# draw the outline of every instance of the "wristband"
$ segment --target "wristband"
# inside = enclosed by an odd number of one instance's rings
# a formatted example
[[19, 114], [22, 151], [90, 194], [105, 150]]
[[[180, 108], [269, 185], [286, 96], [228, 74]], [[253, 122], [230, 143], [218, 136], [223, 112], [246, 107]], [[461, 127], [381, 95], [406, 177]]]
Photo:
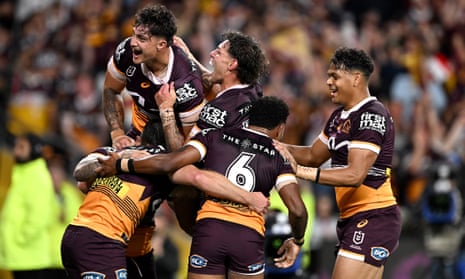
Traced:
[[129, 159], [127, 165], [129, 173], [135, 173], [134, 165], [133, 164], [134, 160], [133, 159]]
[[321, 169], [319, 168], [317, 168], [315, 180], [314, 182], [317, 184], [319, 181]]
[[121, 173], [123, 172], [121, 167], [121, 163], [122, 159], [118, 159], [117, 158], [115, 167], [117, 172], [117, 173]]
[[120, 159], [120, 166], [121, 172], [125, 172], [125, 173], [129, 172], [128, 163], [129, 159]]
[[294, 238], [293, 239], [294, 243], [299, 246], [303, 246], [304, 242], [305, 242], [304, 237], [298, 239]]

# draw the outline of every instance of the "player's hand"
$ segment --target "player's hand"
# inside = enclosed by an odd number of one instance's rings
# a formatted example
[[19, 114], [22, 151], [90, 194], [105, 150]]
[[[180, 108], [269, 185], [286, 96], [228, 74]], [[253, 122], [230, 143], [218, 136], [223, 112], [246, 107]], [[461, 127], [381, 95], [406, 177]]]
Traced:
[[170, 82], [170, 83], [163, 84], [159, 90], [155, 95], [155, 100], [160, 110], [163, 109], [168, 109], [173, 108], [174, 105], [176, 101], [176, 93], [174, 87], [174, 82]]
[[273, 140], [273, 144], [274, 146], [283, 157], [287, 160], [288, 160], [292, 167], [295, 173], [297, 171], [297, 167], [298, 165], [296, 161], [292, 155], [288, 150], [284, 144], [276, 140]]
[[109, 158], [98, 158], [98, 162], [100, 163], [100, 167], [96, 167], [95, 171], [99, 177], [108, 177], [116, 174], [117, 173], [116, 168], [116, 160], [120, 158], [118, 154], [115, 152], [111, 152], [108, 157]]
[[265, 215], [268, 211], [270, 204], [269, 198], [265, 197], [262, 192], [250, 192], [249, 197], [250, 195], [250, 201], [248, 206], [250, 210], [252, 210], [258, 213], [258, 214]]
[[173, 44], [182, 49], [191, 60], [192, 60], [193, 56], [189, 49], [187, 45], [183, 40], [182, 38], [178, 36], [174, 36], [173, 39]]
[[293, 265], [300, 251], [300, 246], [296, 245], [293, 238], [288, 238], [290, 239], [285, 240], [279, 249], [278, 248], [277, 254], [282, 256], [274, 259], [274, 264], [279, 268], [287, 268]]

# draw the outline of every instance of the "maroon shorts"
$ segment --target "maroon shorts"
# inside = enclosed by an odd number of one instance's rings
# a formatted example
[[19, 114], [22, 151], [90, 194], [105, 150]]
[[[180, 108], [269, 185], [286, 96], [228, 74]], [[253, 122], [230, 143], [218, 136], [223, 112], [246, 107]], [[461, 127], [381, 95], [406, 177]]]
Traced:
[[401, 232], [401, 215], [398, 205], [362, 212], [348, 218], [338, 221], [337, 230], [337, 234], [339, 239], [338, 250], [338, 255], [365, 262], [372, 265], [379, 267], [384, 265], [390, 255], [397, 249]]
[[246, 274], [259, 274], [264, 272], [265, 263], [264, 250], [264, 237], [254, 230], [244, 226], [237, 224], [216, 219], [208, 219], [199, 220], [194, 228], [190, 254], [188, 272], [193, 273], [219, 275], [225, 274], [229, 271]]
[[62, 261], [69, 278], [74, 279], [79, 279], [83, 278], [90, 279], [127, 279], [126, 259], [125, 255], [126, 247], [123, 243], [108, 238], [88, 228], [79, 226], [69, 225], [63, 235], [61, 247]]

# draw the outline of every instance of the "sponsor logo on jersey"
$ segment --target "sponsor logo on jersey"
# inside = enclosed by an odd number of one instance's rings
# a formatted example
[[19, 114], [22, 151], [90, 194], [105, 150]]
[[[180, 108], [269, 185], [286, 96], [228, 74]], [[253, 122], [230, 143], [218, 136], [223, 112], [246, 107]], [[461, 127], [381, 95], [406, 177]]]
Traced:
[[257, 264], [253, 264], [248, 266], [248, 270], [251, 272], [255, 272], [260, 270], [264, 268], [264, 263], [255, 263]]
[[365, 227], [368, 223], [368, 220], [366, 219], [362, 219], [364, 220], [359, 221], [357, 225], [357, 228], [361, 228]]
[[228, 114], [227, 111], [217, 108], [209, 104], [206, 104], [202, 109], [199, 116], [201, 120], [207, 123], [216, 128], [222, 128], [226, 123], [226, 119]]
[[81, 274], [81, 278], [84, 279], [104, 279], [105, 277], [105, 275], [101, 273], [95, 272], [84, 272], [82, 273]]
[[140, 87], [146, 89], [144, 88], [149, 88], [150, 87], [150, 83], [148, 82], [142, 82], [140, 85]]
[[365, 233], [361, 231], [355, 231], [353, 237], [353, 243], [358, 245], [363, 243], [364, 239]]
[[125, 269], [119, 269], [121, 270], [116, 270], [115, 273], [117, 279], [127, 279], [127, 270]]
[[189, 83], [184, 83], [182, 87], [176, 89], [176, 95], [178, 104], [179, 103], [184, 103], [190, 100], [195, 99], [198, 95], [198, 93], [195, 87], [194, 87]]
[[251, 103], [247, 103], [245, 104], [238, 110], [241, 115], [249, 114], [247, 113], [249, 112], [251, 107], [252, 107], [252, 104]]
[[361, 115], [359, 129], [362, 130], [366, 130], [366, 129], [375, 131], [383, 135], [385, 134], [386, 130], [386, 118], [382, 115], [374, 113], [366, 112]]
[[383, 260], [389, 257], [390, 253], [389, 252], [386, 248], [382, 247], [371, 247], [371, 257], [377, 260]]
[[207, 266], [207, 264], [208, 260], [199, 255], [193, 255], [191, 256], [190, 257], [190, 265], [195, 268], [202, 268]]
[[272, 157], [276, 156], [276, 149], [273, 148], [269, 146], [259, 144], [250, 140], [251, 139], [243, 139], [235, 137], [226, 133], [222, 133], [222, 140], [226, 143], [232, 144], [233, 145], [240, 146], [241, 150], [248, 151], [253, 151], [251, 152], [256, 153], [258, 152], [270, 156], [268, 157]]
[[[96, 178], [92, 185], [93, 186], [95, 187], [99, 185], [102, 185], [111, 189], [114, 193], [119, 194], [124, 194], [127, 192], [127, 188], [123, 190], [124, 186], [122, 180], [120, 179], [116, 176], [112, 176], [110, 177], [100, 177]], [[124, 192], [125, 193], [120, 193], [120, 192]]]

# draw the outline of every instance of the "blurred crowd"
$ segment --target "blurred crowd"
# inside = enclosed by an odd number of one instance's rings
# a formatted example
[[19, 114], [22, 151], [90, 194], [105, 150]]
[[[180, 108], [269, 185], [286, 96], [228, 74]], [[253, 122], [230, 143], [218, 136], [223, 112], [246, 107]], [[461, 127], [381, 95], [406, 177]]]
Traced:
[[[230, 29], [243, 31], [259, 40], [269, 60], [269, 73], [264, 81], [264, 95], [275, 95], [284, 99], [291, 108], [284, 141], [295, 144], [310, 144], [318, 134], [334, 106], [329, 100], [326, 79], [327, 62], [334, 49], [342, 45], [364, 49], [374, 58], [376, 68], [370, 83], [370, 92], [389, 107], [396, 125], [396, 146], [393, 171], [393, 183], [401, 204], [406, 210], [406, 227], [415, 227], [418, 219], [407, 216], [415, 216], [419, 201], [427, 185], [431, 168], [439, 161], [447, 161], [456, 171], [459, 184], [464, 187], [465, 152], [465, 0], [197, 0], [160, 1], [173, 11], [178, 21], [178, 35], [184, 39], [195, 55], [203, 64], [208, 65], [209, 52], [216, 47], [222, 32]], [[10, 135], [31, 131], [62, 145], [68, 153], [70, 170], [74, 163], [95, 147], [109, 144], [109, 133], [101, 107], [102, 85], [107, 62], [117, 44], [132, 34], [132, 20], [137, 9], [153, 1], [139, 0], [2, 0], [0, 6], [0, 146], [8, 145]], [[312, 185], [317, 205], [320, 197], [325, 203], [332, 190], [324, 186]], [[131, 101], [127, 98], [128, 116]]]

